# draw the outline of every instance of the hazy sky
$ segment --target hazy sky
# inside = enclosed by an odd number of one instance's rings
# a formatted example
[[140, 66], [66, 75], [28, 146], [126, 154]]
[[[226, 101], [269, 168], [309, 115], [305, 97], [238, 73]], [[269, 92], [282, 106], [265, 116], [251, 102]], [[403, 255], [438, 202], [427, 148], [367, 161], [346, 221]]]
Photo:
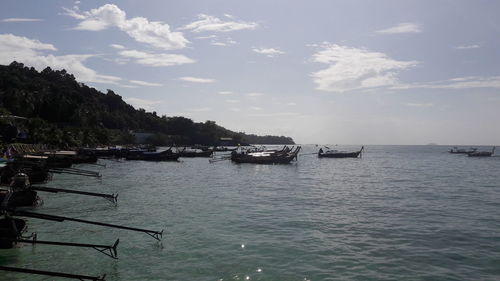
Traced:
[[72, 72], [78, 80], [102, 90], [112, 89], [133, 106], [169, 116], [186, 116], [198, 121], [213, 120], [228, 129], [250, 133], [292, 136], [299, 143], [378, 144], [500, 144], [500, 1], [259, 1], [86, 1], [3, 1], [0, 5], [0, 64], [8, 64], [14, 60], [41, 70], [47, 66]]

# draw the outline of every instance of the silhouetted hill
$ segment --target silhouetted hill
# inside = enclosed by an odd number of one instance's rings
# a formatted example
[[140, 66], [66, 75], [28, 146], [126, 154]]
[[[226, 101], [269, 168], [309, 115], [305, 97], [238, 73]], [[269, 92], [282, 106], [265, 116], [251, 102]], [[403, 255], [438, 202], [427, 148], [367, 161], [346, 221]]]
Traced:
[[[25, 142], [34, 143], [45, 143], [63, 146], [75, 146], [105, 144], [119, 144], [132, 143], [134, 139], [132, 132], [145, 132], [154, 133], [146, 141], [157, 145], [180, 144], [192, 144], [215, 145], [219, 144], [220, 138], [233, 138], [233, 144], [243, 143], [262, 144], [294, 144], [293, 140], [289, 137], [279, 136], [262, 136], [250, 135], [240, 132], [233, 132], [218, 125], [213, 121], [209, 121], [196, 123], [186, 117], [176, 117], [158, 116], [156, 112], [147, 112], [143, 109], [137, 109], [123, 101], [122, 97], [109, 90], [103, 93], [82, 83], [77, 82], [74, 76], [63, 70], [53, 70], [48, 67], [40, 72], [31, 67], [26, 67], [21, 63], [14, 62], [7, 66], [0, 66], [0, 114], [5, 116], [12, 115], [28, 118], [24, 120], [16, 119], [15, 125], [28, 133]], [[3, 118], [0, 121], [3, 125], [13, 122], [12, 118]]]

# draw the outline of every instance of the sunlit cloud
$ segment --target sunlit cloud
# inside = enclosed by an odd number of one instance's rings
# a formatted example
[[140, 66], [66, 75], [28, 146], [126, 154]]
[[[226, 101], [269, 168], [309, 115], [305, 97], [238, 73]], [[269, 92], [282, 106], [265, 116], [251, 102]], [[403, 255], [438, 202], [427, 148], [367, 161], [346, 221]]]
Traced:
[[473, 49], [480, 48], [481, 46], [477, 44], [472, 44], [474, 45], [460, 45], [455, 47], [455, 49], [462, 50]]
[[218, 46], [228, 46], [228, 44], [227, 43], [219, 42], [211, 42], [211, 45]]
[[67, 55], [57, 56], [50, 54], [46, 54], [47, 51], [57, 51], [55, 45], [40, 42], [40, 41], [10, 34], [0, 34], [0, 64], [9, 64], [13, 61], [21, 62], [40, 71], [48, 67], [59, 70], [64, 69], [75, 76], [79, 81], [99, 83], [115, 84], [122, 79], [119, 77], [99, 74], [95, 71], [87, 67], [83, 64], [89, 58], [96, 56], [92, 54], [78, 55]]
[[187, 76], [185, 77], [180, 77], [179, 80], [186, 81], [186, 82], [201, 83], [213, 83], [216, 81], [213, 79], [204, 78], [194, 77]]
[[155, 87], [163, 86], [163, 84], [147, 82], [146, 81], [134, 80], [129, 80], [130, 83], [142, 86], [146, 86]]
[[256, 92], [253, 92], [245, 94], [250, 97], [256, 97], [265, 95], [262, 93]]
[[139, 64], [157, 67], [179, 65], [193, 63], [197, 61], [183, 55], [176, 54], [154, 53], [150, 53], [134, 50], [125, 50], [118, 53], [120, 55], [127, 58], [132, 58], [135, 62]]
[[462, 89], [485, 88], [491, 88], [500, 89], [500, 76], [481, 77], [477, 76], [471, 76], [467, 77], [460, 77], [442, 81], [430, 82], [426, 83], [404, 84], [394, 85], [391, 89], [413, 89], [418, 88], [441, 89]]
[[64, 8], [65, 14], [78, 20], [80, 20], [79, 24], [74, 28], [78, 30], [99, 31], [114, 27], [120, 29], [137, 41], [143, 43], [166, 50], [179, 49], [185, 48], [189, 41], [185, 38], [181, 32], [174, 32], [170, 30], [170, 25], [163, 23], [149, 20], [143, 17], [127, 18], [126, 13], [117, 6], [113, 4], [106, 4], [98, 8], [82, 12], [75, 7], [72, 9]]
[[228, 32], [248, 29], [251, 30], [258, 28], [258, 24], [254, 22], [232, 21], [225, 21], [213, 16], [203, 14], [198, 15], [198, 20], [184, 26], [179, 30], [189, 30], [196, 33], [203, 32]]
[[219, 41], [213, 41], [209, 44], [216, 46], [228, 46], [237, 44], [238, 43], [230, 38], [227, 38], [225, 42]]
[[284, 52], [278, 49], [272, 48], [253, 48], [252, 50], [257, 53], [265, 55], [268, 57], [273, 57], [279, 55], [285, 54]]
[[227, 103], [234, 103], [232, 104], [236, 103], [239, 103], [240, 101], [241, 100], [232, 99], [228, 99], [224, 101]]
[[289, 106], [294, 106], [298, 105], [294, 102], [290, 102], [285, 105]]
[[218, 94], [223, 95], [231, 95], [234, 93], [231, 91], [221, 91], [219, 92], [218, 93]]
[[343, 92], [351, 90], [393, 86], [398, 84], [397, 76], [399, 72], [416, 66], [419, 63], [415, 61], [399, 61], [389, 58], [386, 54], [378, 52], [373, 52], [368, 50], [333, 44], [324, 44], [319, 52], [313, 55], [313, 61], [329, 65], [326, 69], [315, 72], [311, 74], [317, 90], [332, 92]]
[[115, 49], [124, 49], [126, 48], [122, 45], [116, 44], [110, 44], [109, 46]]
[[43, 21], [43, 19], [33, 18], [5, 18], [7, 19], [2, 19], [1, 22], [38, 22]]
[[411, 33], [420, 33], [422, 30], [420, 25], [415, 23], [401, 23], [397, 25], [392, 27], [376, 31], [376, 33], [385, 34], [390, 34]]
[[249, 108], [256, 111], [259, 111], [263, 109], [261, 107], [253, 106]]

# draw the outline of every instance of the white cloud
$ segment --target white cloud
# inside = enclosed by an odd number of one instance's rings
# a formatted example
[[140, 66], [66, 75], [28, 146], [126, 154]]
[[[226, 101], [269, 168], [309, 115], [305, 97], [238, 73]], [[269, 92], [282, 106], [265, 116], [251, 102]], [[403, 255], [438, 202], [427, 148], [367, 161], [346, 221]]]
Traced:
[[164, 86], [161, 84], [157, 83], [153, 83], [144, 81], [136, 80], [129, 80], [130, 83], [142, 86], [148, 86], [155, 87]]
[[140, 87], [137, 86], [124, 84], [122, 83], [118, 84], [119, 87], [125, 88], [129, 88], [136, 89]]
[[84, 82], [105, 83], [114, 84], [122, 79], [118, 77], [99, 74], [95, 71], [85, 66], [83, 62], [95, 55], [71, 55], [55, 56], [51, 54], [45, 54], [44, 51], [56, 51], [57, 49], [51, 44], [43, 43], [37, 40], [31, 39], [10, 34], [0, 34], [0, 64], [9, 64], [13, 61], [17, 61], [23, 63], [28, 66], [32, 66], [39, 71], [44, 69], [48, 66], [54, 69], [64, 69], [69, 73], [73, 74], [79, 81]]
[[232, 99], [228, 99], [224, 101], [227, 103], [234, 103], [232, 104], [236, 103], [239, 103], [240, 101], [241, 100]]
[[81, 21], [74, 29], [81, 30], [98, 31], [114, 27], [116, 27], [125, 32], [134, 39], [139, 42], [148, 44], [155, 47], [167, 50], [178, 49], [184, 48], [189, 42], [181, 32], [172, 32], [169, 25], [160, 22], [150, 21], [143, 17], [138, 17], [127, 19], [125, 11], [121, 10], [118, 6], [111, 4], [107, 4], [98, 8], [84, 12], [74, 9], [70, 9], [64, 8], [67, 15]]
[[238, 43], [230, 38], [227, 38], [225, 42], [219, 41], [214, 41], [214, 40], [209, 44], [216, 46], [228, 46], [233, 45]]
[[221, 91], [219, 92], [218, 93], [218, 94], [223, 95], [231, 95], [234, 93], [231, 91]]
[[43, 21], [43, 19], [31, 18], [5, 18], [7, 19], [2, 19], [1, 22], [38, 22]]
[[214, 39], [218, 37], [215, 35], [210, 35], [208, 36], [203, 36], [195, 37], [195, 39], [201, 39], [199, 40], [208, 39]]
[[412, 107], [432, 107], [435, 105], [431, 103], [406, 103], [407, 106]]
[[197, 33], [200, 32], [228, 32], [248, 29], [252, 30], [257, 28], [258, 24], [254, 22], [247, 22], [239, 21], [241, 22], [231, 21], [224, 21], [216, 17], [203, 14], [198, 15], [198, 20], [182, 27], [181, 30], [190, 30]]
[[116, 49], [124, 49], [126, 48], [122, 45], [116, 44], [110, 44], [109, 46]]
[[401, 23], [397, 25], [389, 28], [376, 31], [377, 33], [384, 34], [390, 34], [411, 33], [419, 33], [422, 31], [420, 25], [415, 23]]
[[290, 102], [285, 105], [289, 106], [294, 106], [298, 105], [294, 102]]
[[228, 46], [228, 44], [227, 43], [219, 42], [211, 42], [211, 45], [218, 46]]
[[277, 55], [285, 54], [284, 52], [278, 49], [270, 48], [253, 48], [252, 50], [257, 53], [265, 55], [269, 57], [273, 57]]
[[464, 50], [469, 49], [473, 49], [480, 48], [481, 46], [477, 44], [472, 44], [474, 45], [460, 45], [456, 47], [455, 48], [455, 49]]
[[262, 96], [265, 94], [256, 92], [252, 92], [250, 93], [245, 94], [250, 97], [255, 97]]
[[3, 56], [9, 56], [8, 52], [17, 53], [22, 53], [20, 52], [29, 53], [30, 55], [34, 55], [38, 52], [35, 50], [45, 50], [56, 51], [57, 49], [51, 44], [42, 43], [35, 39], [30, 39], [26, 37], [22, 37], [11, 34], [0, 34], [0, 46], [2, 49]]
[[491, 88], [500, 89], [500, 76], [481, 77], [475, 76], [468, 77], [462, 77], [441, 81], [425, 83], [413, 84], [404, 84], [394, 85], [391, 89], [413, 89], [418, 88], [441, 89], [462, 89], [485, 88]]
[[261, 107], [253, 106], [249, 108], [253, 109], [251, 110], [259, 111], [263, 109]]
[[239, 112], [242, 110], [239, 108], [231, 108], [228, 110], [235, 112]]
[[138, 108], [142, 108], [148, 111], [153, 111], [155, 105], [162, 103], [161, 101], [155, 101], [137, 98], [129, 97], [131, 98], [124, 98], [124, 101], [138, 109]]
[[415, 61], [397, 61], [390, 58], [384, 53], [370, 51], [365, 49], [361, 49], [333, 44], [324, 44], [319, 52], [313, 55], [313, 61], [320, 63], [327, 64], [328, 68], [312, 73], [313, 81], [317, 84], [316, 89], [324, 91], [335, 92], [341, 92], [358, 89], [393, 86], [398, 84], [397, 79], [398, 72], [415, 66], [419, 63]]
[[125, 50], [118, 53], [124, 57], [131, 58], [135, 59], [135, 62], [139, 64], [157, 67], [164, 66], [169, 66], [186, 64], [196, 62], [192, 59], [183, 55], [173, 54], [168, 54], [162, 53], [158, 54], [150, 53], [134, 50]]
[[216, 81], [214, 79], [202, 78], [186, 76], [187, 77], [180, 77], [179, 80], [190, 82], [197, 83], [212, 83]]

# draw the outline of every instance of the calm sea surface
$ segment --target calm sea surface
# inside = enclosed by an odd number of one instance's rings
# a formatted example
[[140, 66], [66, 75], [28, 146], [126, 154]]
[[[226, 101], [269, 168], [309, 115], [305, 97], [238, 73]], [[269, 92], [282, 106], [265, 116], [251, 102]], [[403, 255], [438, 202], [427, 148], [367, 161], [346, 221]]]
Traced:
[[[99, 160], [106, 168], [81, 164], [79, 168], [101, 171], [103, 180], [69, 175], [56, 175], [47, 186], [107, 193], [120, 193], [117, 207], [100, 198], [63, 194], [42, 194], [45, 204], [34, 211], [156, 230], [165, 229], [161, 244], [145, 234], [71, 222], [53, 222], [29, 219], [29, 232], [37, 232], [39, 240], [110, 244], [120, 237], [118, 249], [119, 260], [114, 260], [90, 249], [38, 245], [0, 251], [0, 265], [91, 275], [107, 274], [107, 280], [332, 280], [500, 280], [500, 157], [478, 159], [446, 153], [447, 146], [366, 146], [362, 159], [319, 159], [314, 155], [304, 155], [291, 165], [270, 165], [236, 164], [226, 161], [210, 164], [206, 158], [183, 159], [179, 162], [156, 162]], [[0, 272], [0, 280], [54, 280], [46, 277]], [[316, 152], [318, 147], [305, 146], [301, 154]], [[360, 147], [342, 147], [355, 150]]]

